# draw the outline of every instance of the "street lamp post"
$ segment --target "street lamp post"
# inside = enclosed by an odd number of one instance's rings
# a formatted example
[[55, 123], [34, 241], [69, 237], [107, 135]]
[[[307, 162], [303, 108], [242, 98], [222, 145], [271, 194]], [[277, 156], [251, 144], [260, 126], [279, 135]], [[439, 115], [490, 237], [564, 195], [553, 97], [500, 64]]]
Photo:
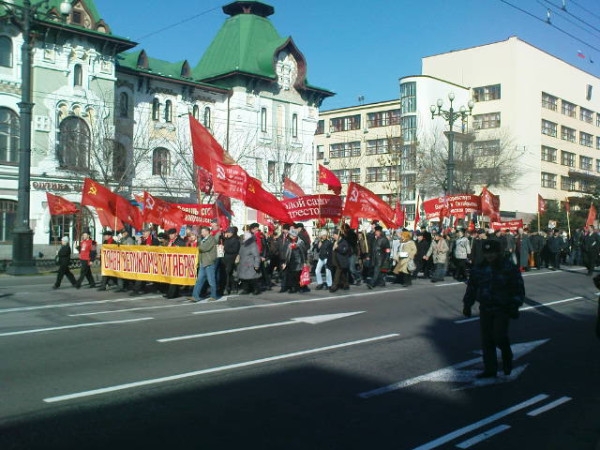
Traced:
[[[31, 34], [32, 19], [40, 6], [48, 3], [45, 1], [32, 5], [30, 0], [23, 0], [23, 6], [17, 6], [12, 3], [2, 1], [0, 4], [7, 6], [15, 18], [20, 22], [23, 39], [21, 50], [21, 100], [18, 104], [20, 115], [20, 144], [19, 153], [17, 206], [15, 227], [13, 231], [12, 262], [6, 273], [15, 275], [21, 275], [34, 272], [33, 247], [33, 231], [30, 227], [30, 189], [32, 112], [33, 108], [31, 83], [32, 63], [32, 52], [33, 46]], [[71, 13], [71, 2], [64, 0], [60, 5], [60, 12], [65, 16]]]
[[457, 119], [460, 119], [463, 124], [466, 121], [468, 116], [472, 114], [472, 110], [474, 106], [473, 100], [469, 100], [468, 105], [468, 111], [464, 105], [460, 107], [458, 111], [455, 111], [453, 107], [453, 103], [455, 96], [453, 92], [449, 92], [448, 98], [450, 102], [450, 106], [448, 110], [442, 110], [443, 102], [441, 98], [437, 100], [437, 105], [431, 105], [430, 109], [432, 116], [432, 120], [437, 116], [442, 117], [449, 123], [449, 130], [447, 134], [448, 142], [447, 180], [447, 185], [446, 194], [452, 194], [454, 183], [454, 169], [455, 165], [454, 158], [454, 124]]

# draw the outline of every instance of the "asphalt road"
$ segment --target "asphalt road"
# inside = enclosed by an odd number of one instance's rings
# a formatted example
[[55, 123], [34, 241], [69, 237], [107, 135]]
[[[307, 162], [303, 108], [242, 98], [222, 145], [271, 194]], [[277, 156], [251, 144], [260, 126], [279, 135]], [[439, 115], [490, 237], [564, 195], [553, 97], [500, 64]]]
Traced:
[[183, 299], [169, 300], [150, 294], [138, 297], [86, 289], [63, 288], [52, 291], [52, 277], [0, 278], [0, 449], [166, 448], [225, 449], [243, 447], [261, 449], [413, 449], [458, 448], [497, 449], [515, 448], [595, 450], [600, 436], [600, 342], [594, 336], [596, 293], [590, 278], [576, 268], [571, 271], [536, 271], [525, 274], [528, 300], [518, 320], [511, 322], [511, 333], [516, 359], [512, 376], [480, 381], [473, 377], [481, 369], [478, 319], [464, 320], [461, 315], [464, 284], [448, 282], [441, 284], [418, 279], [408, 290], [392, 285], [372, 292], [361, 286], [334, 293], [319, 291], [289, 295], [271, 291], [258, 296], [240, 296], [212, 304], [192, 304]]

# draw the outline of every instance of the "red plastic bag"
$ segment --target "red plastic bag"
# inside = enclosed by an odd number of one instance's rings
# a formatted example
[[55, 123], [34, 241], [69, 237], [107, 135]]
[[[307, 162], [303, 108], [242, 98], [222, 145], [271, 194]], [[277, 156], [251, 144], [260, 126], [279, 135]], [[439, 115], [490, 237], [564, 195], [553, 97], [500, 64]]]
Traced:
[[301, 287], [309, 285], [311, 281], [310, 276], [310, 267], [306, 265], [304, 265], [300, 277], [300, 281], [299, 283]]

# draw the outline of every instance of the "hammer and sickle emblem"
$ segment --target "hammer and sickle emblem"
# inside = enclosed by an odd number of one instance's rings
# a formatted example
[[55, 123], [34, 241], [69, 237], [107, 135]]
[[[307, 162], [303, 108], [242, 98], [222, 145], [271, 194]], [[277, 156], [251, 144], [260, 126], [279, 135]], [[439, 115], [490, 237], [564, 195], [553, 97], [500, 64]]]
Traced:
[[218, 165], [217, 168], [217, 178], [224, 180], [226, 179], [226, 176], [224, 168], [222, 166]]
[[95, 195], [97, 195], [97, 188], [95, 184], [92, 184], [89, 189], [88, 192], [88, 194]]
[[154, 209], [155, 204], [155, 200], [152, 197], [148, 196], [145, 204], [146, 208], [151, 210]]

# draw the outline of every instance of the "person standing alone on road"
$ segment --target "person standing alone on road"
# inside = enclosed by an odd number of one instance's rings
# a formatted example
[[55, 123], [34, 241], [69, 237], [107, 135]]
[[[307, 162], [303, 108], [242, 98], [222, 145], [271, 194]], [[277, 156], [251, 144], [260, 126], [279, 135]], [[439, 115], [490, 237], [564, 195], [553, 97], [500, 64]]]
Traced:
[[523, 303], [525, 296], [523, 279], [518, 267], [507, 257], [503, 257], [500, 242], [493, 240], [487, 240], [483, 245], [484, 262], [472, 269], [467, 285], [467, 289], [463, 298], [463, 313], [465, 317], [471, 317], [471, 309], [475, 302], [479, 302], [481, 336], [484, 367], [484, 371], [476, 377], [481, 378], [489, 378], [496, 377], [498, 368], [496, 352], [496, 346], [501, 350], [504, 374], [509, 376], [512, 370], [513, 355], [508, 334], [509, 320], [518, 318], [519, 308]]
[[92, 253], [93, 242], [90, 238], [88, 233], [82, 233], [80, 244], [78, 248], [81, 265], [80, 276], [76, 283], [76, 288], [79, 289], [85, 277], [89, 283], [89, 288], [95, 288], [95, 283], [94, 278], [91, 271], [91, 266], [93, 261], [91, 253]]
[[69, 243], [69, 239], [66, 235], [61, 241], [62, 245], [57, 254], [58, 262], [59, 267], [55, 284], [53, 285], [53, 289], [58, 289], [64, 276], [66, 276], [73, 286], [76, 287], [77, 283], [75, 277], [69, 268], [71, 260], [71, 249]]

